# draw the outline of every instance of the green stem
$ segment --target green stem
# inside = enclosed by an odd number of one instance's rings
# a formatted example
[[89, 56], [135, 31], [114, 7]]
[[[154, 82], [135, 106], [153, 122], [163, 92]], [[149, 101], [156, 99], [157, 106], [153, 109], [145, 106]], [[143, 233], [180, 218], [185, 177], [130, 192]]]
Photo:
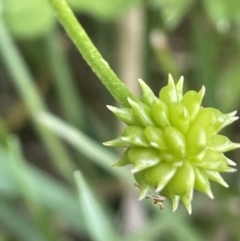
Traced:
[[65, 0], [48, 0], [51, 6], [55, 13], [58, 20], [62, 24], [69, 36], [88, 64], [99, 78], [112, 95], [118, 102], [124, 106], [129, 106], [127, 99], [129, 97], [135, 100], [137, 99], [126, 87], [120, 80], [109, 66], [107, 62], [103, 58], [92, 42], [89, 38], [85, 31], [77, 20], [72, 11], [68, 5]]

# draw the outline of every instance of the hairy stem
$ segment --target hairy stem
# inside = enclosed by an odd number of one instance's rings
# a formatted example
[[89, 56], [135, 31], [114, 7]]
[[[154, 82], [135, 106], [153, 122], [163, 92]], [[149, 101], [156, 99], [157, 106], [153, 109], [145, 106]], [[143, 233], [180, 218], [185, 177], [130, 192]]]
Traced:
[[118, 102], [124, 106], [129, 106], [127, 99], [129, 97], [136, 100], [136, 98], [126, 87], [120, 80], [113, 71], [108, 64], [103, 58], [92, 42], [88, 36], [85, 31], [77, 20], [72, 11], [68, 5], [65, 0], [48, 0], [51, 6], [55, 13], [58, 20], [62, 24], [69, 36], [88, 64], [112, 95]]

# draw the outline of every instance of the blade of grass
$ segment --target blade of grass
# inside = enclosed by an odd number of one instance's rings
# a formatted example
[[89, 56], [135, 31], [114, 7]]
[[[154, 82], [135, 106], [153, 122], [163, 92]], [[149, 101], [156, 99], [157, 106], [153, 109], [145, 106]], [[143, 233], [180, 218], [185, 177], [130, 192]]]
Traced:
[[216, 89], [216, 97], [218, 105], [221, 109], [222, 111], [226, 111], [237, 109], [239, 105], [240, 95], [239, 96], [240, 86], [239, 82], [240, 76], [240, 72], [239, 65], [240, 63], [238, 55], [237, 58], [233, 58], [223, 70], [219, 74], [218, 81], [219, 79]]
[[102, 137], [109, 130], [100, 122], [99, 118], [91, 109], [87, 108], [85, 110], [80, 94], [77, 90], [74, 78], [72, 74], [66, 54], [63, 49], [60, 32], [56, 26], [53, 27], [46, 37], [45, 35], [46, 51], [48, 54], [49, 63], [51, 67], [55, 81], [55, 86], [58, 94], [58, 98], [61, 102], [61, 105], [63, 109], [65, 120], [74, 126], [82, 130], [86, 130], [88, 128], [92, 128], [86, 125], [86, 119], [90, 118], [94, 121], [89, 125], [93, 125], [94, 130], [93, 131]]
[[6, 145], [6, 138], [8, 134], [8, 130], [4, 121], [0, 116], [0, 144], [4, 146]]
[[[102, 124], [100, 124], [98, 119], [96, 115], [89, 109], [84, 107], [78, 91], [75, 85], [75, 81], [72, 74], [66, 54], [63, 48], [62, 42], [61, 35], [57, 26], [54, 26], [44, 38], [46, 51], [48, 58], [49, 65], [51, 68], [57, 95], [61, 106], [63, 111], [64, 119], [69, 123], [75, 127], [82, 130], [91, 129], [95, 135], [101, 134], [101, 127], [105, 130], [103, 130], [106, 134], [106, 128], [103, 128]], [[81, 160], [83, 159], [79, 152], [75, 153], [73, 151], [73, 157], [76, 157], [83, 172], [86, 173], [93, 173], [93, 164], [90, 162], [86, 164], [82, 164]], [[95, 126], [90, 125], [93, 123], [99, 127], [94, 129]], [[93, 121], [90, 123], [89, 117]], [[86, 125], [86, 120], [88, 120], [88, 125]]]
[[[125, 241], [154, 240], [159, 240], [160, 237], [163, 237], [170, 233], [177, 238], [174, 240], [182, 240], [201, 241], [205, 240], [196, 229], [195, 227], [188, 222], [186, 218], [181, 211], [173, 214], [169, 207], [165, 207], [164, 211], [154, 211], [156, 214], [154, 218], [147, 223], [146, 227], [139, 231], [129, 236], [124, 239]], [[155, 207], [151, 207], [151, 209], [155, 209]]]
[[127, 241], [131, 241], [148, 240], [148, 241], [155, 240], [158, 236], [158, 240], [160, 240], [159, 238], [163, 236], [161, 235], [165, 232], [164, 231], [168, 229], [168, 223], [164, 221], [163, 223], [162, 218], [154, 218], [156, 219], [147, 222], [145, 227], [142, 229], [132, 234], [127, 236], [124, 240]]
[[117, 236], [116, 231], [113, 229], [111, 221], [107, 214], [107, 211], [100, 205], [99, 200], [97, 200], [82, 174], [78, 171], [74, 171], [74, 176], [77, 186], [79, 198], [80, 208], [83, 214], [83, 215], [89, 235], [93, 241], [116, 241], [120, 239]]
[[46, 239], [37, 231], [32, 222], [27, 219], [18, 213], [18, 210], [6, 202], [7, 201], [0, 200], [0, 222], [1, 226], [3, 226], [5, 230], [9, 230], [10, 233], [14, 236], [16, 240], [23, 241], [46, 241]]
[[36, 190], [32, 187], [32, 181], [29, 175], [26, 164], [22, 156], [19, 140], [15, 136], [11, 135], [8, 139], [9, 154], [15, 174], [19, 184], [20, 188], [21, 195], [25, 201], [32, 215], [35, 222], [46, 238], [48, 240], [56, 241], [59, 240], [57, 233], [52, 229], [51, 220], [44, 209], [40, 204], [38, 200], [39, 199], [36, 194]]
[[55, 86], [64, 114], [65, 119], [71, 124], [82, 129], [84, 129], [85, 124], [84, 117], [85, 116], [84, 111], [83, 105], [80, 100], [79, 95], [80, 95], [77, 91], [73, 77], [67, 60], [64, 52], [63, 47], [61, 40], [61, 36], [56, 26], [54, 26], [45, 37], [45, 41], [46, 51], [48, 55], [49, 63], [52, 70], [55, 81]]
[[[33, 181], [31, 184], [36, 193], [39, 198], [39, 204], [44, 208], [48, 210], [64, 222], [66, 226], [72, 230], [77, 233], [84, 232], [83, 223], [80, 221], [82, 216], [78, 206], [77, 198], [71, 189], [44, 172], [30, 164], [27, 164], [27, 172], [29, 175], [29, 179]], [[21, 195], [19, 183], [11, 165], [11, 161], [7, 152], [7, 151], [0, 146], [0, 197], [17, 198]]]
[[0, 241], [8, 241], [9, 239], [6, 233], [4, 231], [4, 234], [2, 230], [0, 230]]
[[[174, 235], [176, 238], [176, 240], [185, 240], [198, 241], [202, 241], [206, 240], [206, 237], [204, 238], [196, 228], [189, 222], [189, 218], [187, 217], [186, 216], [186, 212], [184, 216], [183, 214], [179, 212], [178, 215], [173, 214], [171, 210], [169, 209], [162, 218], [162, 223], [163, 221], [165, 222], [166, 221], [168, 225], [168, 231], [172, 233], [174, 229]], [[160, 213], [159, 216], [161, 216]]]
[[65, 140], [79, 151], [84, 155], [107, 171], [111, 174], [120, 178], [120, 179], [132, 184], [134, 182], [130, 179], [130, 175], [126, 171], [122, 170], [119, 172], [115, 171], [112, 165], [118, 160], [117, 156], [109, 151], [104, 147], [95, 142], [87, 136], [82, 133], [75, 128], [69, 125], [55, 116], [45, 112], [38, 112], [35, 117], [38, 122], [45, 127], [57, 135]]
[[[5, 64], [19, 93], [23, 100], [31, 116], [33, 116], [36, 111], [42, 110], [46, 110], [46, 107], [44, 103], [36, 89], [33, 78], [30, 73], [24, 61], [7, 30], [5, 26], [2, 18], [0, 13], [0, 33], [1, 37], [0, 46], [0, 52], [2, 53], [2, 57]], [[36, 129], [46, 148], [47, 149], [55, 167], [66, 179], [66, 180], [71, 181], [72, 172], [73, 172], [75, 168], [71, 159], [61, 142], [53, 135], [44, 129], [40, 126], [33, 120]]]
[[216, 64], [218, 60], [219, 56], [218, 55], [221, 51], [221, 40], [220, 35], [217, 35], [214, 31], [210, 31], [210, 29], [206, 28], [206, 24], [199, 13], [200, 12], [195, 12], [191, 17], [191, 22], [190, 20], [192, 30], [191, 33], [191, 39], [193, 48], [192, 52], [194, 57], [193, 62], [194, 74], [193, 79], [200, 85], [204, 84], [207, 89], [207, 93], [205, 96], [203, 101], [205, 106], [206, 105], [218, 107], [217, 105], [218, 103], [216, 99], [216, 94], [215, 90], [217, 85], [218, 85], [217, 80]]
[[150, 40], [151, 46], [154, 51], [157, 60], [161, 69], [164, 73], [167, 76], [170, 72], [174, 79], [176, 79], [180, 77], [180, 75], [179, 70], [175, 59], [168, 39], [166, 34], [162, 31], [158, 30], [155, 30], [150, 33]]

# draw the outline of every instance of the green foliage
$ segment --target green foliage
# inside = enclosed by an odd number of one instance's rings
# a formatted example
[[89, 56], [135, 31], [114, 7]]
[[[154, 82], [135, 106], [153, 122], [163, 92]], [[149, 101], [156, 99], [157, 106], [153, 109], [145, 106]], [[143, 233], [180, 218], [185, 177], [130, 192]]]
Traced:
[[110, 241], [114, 240], [118, 241], [120, 239], [117, 234], [113, 227], [110, 217], [108, 217], [107, 211], [102, 207], [96, 199], [85, 179], [79, 171], [75, 171], [74, 175], [78, 190], [80, 207], [84, 217], [89, 234], [93, 241]]
[[128, 8], [140, 2], [140, 0], [117, 0], [113, 1], [109, 0], [100, 0], [102, 1], [96, 0], [91, 0], [87, 1], [83, 0], [68, 0], [68, 2], [73, 9], [77, 11], [84, 12], [90, 14], [95, 17], [104, 20], [109, 20], [114, 18], [125, 11]]
[[[9, 29], [14, 36], [18, 38], [26, 39], [31, 38], [35, 38], [48, 33], [48, 32], [52, 27], [55, 21], [53, 13], [46, 0], [1, 0], [0, 2], [1, 8], [2, 6], [3, 17]], [[110, 20], [114, 18], [126, 10], [130, 7], [137, 4], [140, 0], [118, 0], [114, 1], [108, 0], [87, 0], [89, 1], [81, 0], [68, 0], [68, 2], [75, 11], [87, 13], [93, 16], [102, 20]]]
[[227, 1], [227, 2], [223, 0], [216, 0], [210, 1], [204, 0], [206, 1], [203, 1], [207, 12], [209, 15], [209, 17], [217, 24], [221, 22], [219, 21], [226, 21], [233, 20], [238, 22], [239, 20], [239, 15], [240, 7], [237, 1], [233, 0]]
[[26, 0], [1, 0], [0, 3], [2, 7], [3, 16], [9, 29], [14, 36], [22, 38], [33, 38], [46, 33], [51, 27], [55, 21], [51, 10], [44, 0], [34, 0], [30, 1]]
[[[221, 133], [209, 139], [212, 130], [221, 129], [224, 125], [211, 125], [213, 119], [225, 118], [232, 122], [234, 112], [227, 116], [207, 107], [207, 114], [198, 108], [212, 106], [226, 113], [233, 109], [239, 109], [240, 91], [239, 5], [237, 1], [153, 0], [144, 1], [136, 0], [68, 0], [71, 7], [102, 54], [92, 67], [101, 66], [96, 73], [101, 78], [111, 77], [108, 83], [112, 95], [122, 103], [122, 107], [113, 107], [114, 103], [108, 92], [99, 86], [93, 74], [83, 62], [70, 41], [64, 29], [60, 29], [47, 0], [0, 0], [0, 186], [0, 241], [86, 240], [121, 240], [128, 241], [185, 240], [198, 241], [219, 239], [219, 234], [224, 233], [224, 240], [239, 240], [239, 175], [235, 173], [221, 177], [215, 170], [225, 170], [227, 164], [239, 163], [239, 151], [233, 151], [225, 158], [221, 153], [237, 147], [230, 139], [239, 142], [239, 122], [227, 128], [229, 139]], [[107, 66], [105, 59], [115, 68], [119, 65], [116, 44], [121, 39], [114, 34], [118, 31], [123, 37], [128, 55], [135, 49], [128, 50], [128, 34], [116, 23], [122, 13], [126, 13], [132, 7], [143, 15], [143, 26], [136, 15], [133, 20], [138, 20], [131, 34], [140, 27], [145, 27], [139, 40], [144, 41], [143, 54], [145, 63], [142, 67], [143, 76], [138, 76], [149, 81], [148, 85], [139, 80], [143, 91], [141, 100], [129, 92], [123, 84], [119, 89], [113, 84], [118, 80], [109, 67], [106, 75], [100, 75]], [[194, 188], [211, 196], [210, 185], [216, 199], [212, 201], [196, 192], [192, 204], [194, 212], [190, 218], [181, 206], [176, 213], [172, 212], [169, 199], [165, 199], [164, 210], [152, 206], [151, 201], [156, 195], [148, 187], [154, 186], [158, 191], [173, 178], [170, 189], [176, 193], [183, 193], [192, 186], [192, 182], [184, 182], [186, 174], [191, 181], [195, 177]], [[134, 177], [139, 183], [144, 179], [140, 196], [150, 198], [141, 202], [141, 209], [145, 212], [144, 227], [126, 234], [123, 223], [126, 217], [125, 189], [138, 194], [139, 190], [134, 187]], [[105, 108], [105, 104], [115, 115], [129, 126], [113, 144], [127, 148], [118, 166], [134, 163], [132, 176], [128, 168], [117, 169], [112, 166], [121, 157], [100, 143], [116, 135], [115, 119]], [[194, 156], [207, 145], [214, 147], [204, 157], [214, 160], [211, 164], [207, 161], [197, 162], [200, 167], [186, 163], [180, 167], [176, 159], [187, 153]], [[165, 83], [166, 76], [170, 71], [177, 80], [180, 74], [185, 76], [185, 89], [198, 90], [203, 84], [207, 91], [202, 103], [203, 88], [200, 92], [188, 91], [182, 96], [183, 81], [179, 81], [175, 88], [163, 88], [158, 99], [155, 94]], [[201, 112], [200, 127], [191, 128], [191, 132], [186, 133], [192, 120]], [[73, 40], [77, 47], [84, 35], [82, 29]], [[173, 208], [177, 207], [179, 196], [168, 194], [173, 203]], [[96, 59], [96, 51], [93, 47], [89, 53], [89, 63]], [[181, 198], [189, 208], [189, 196]], [[170, 103], [172, 99], [182, 99], [181, 103]], [[129, 57], [124, 61], [134, 69]], [[75, 35], [77, 20], [71, 26]], [[133, 19], [125, 15], [130, 27]], [[229, 189], [212, 184], [219, 183]], [[186, 108], [191, 118], [186, 118]], [[170, 144], [173, 155], [169, 155]], [[162, 150], [160, 158], [158, 150]]]
[[177, 27], [177, 26], [182, 20], [186, 15], [187, 13], [191, 11], [191, 8], [195, 2], [195, 0], [152, 0], [150, 1], [152, 5], [160, 10], [164, 20], [164, 22], [168, 28], [172, 29]]

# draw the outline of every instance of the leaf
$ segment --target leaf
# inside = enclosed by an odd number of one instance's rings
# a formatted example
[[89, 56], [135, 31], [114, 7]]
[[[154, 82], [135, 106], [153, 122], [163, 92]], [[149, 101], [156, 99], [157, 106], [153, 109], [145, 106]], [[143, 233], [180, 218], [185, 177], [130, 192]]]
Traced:
[[29, 169], [27, 168], [27, 164], [23, 158], [19, 140], [15, 135], [9, 135], [8, 139], [8, 143], [9, 155], [13, 170], [17, 180], [19, 184], [19, 188], [21, 193], [22, 198], [25, 202], [32, 217], [32, 220], [35, 224], [41, 231], [45, 238], [49, 240], [55, 241], [59, 240], [58, 234], [56, 232], [54, 228], [53, 230], [51, 226], [52, 220], [52, 215], [48, 212], [41, 206], [39, 202], [39, 198], [37, 195], [36, 191], [33, 187], [32, 182], [33, 184], [33, 179], [28, 178], [30, 177]]
[[205, 8], [209, 16], [215, 24], [217, 24], [222, 20], [237, 20], [238, 16], [239, 16], [240, 6], [238, 1], [234, 0], [227, 0], [229, 1], [221, 0], [214, 0], [208, 1], [210, 0], [204, 0], [203, 2], [205, 6]]
[[152, 0], [152, 4], [156, 9], [156, 7], [160, 9], [162, 13], [165, 23], [170, 29], [174, 29], [175, 28], [179, 25], [181, 21], [194, 3], [196, 1], [194, 0]]
[[3, 9], [3, 17], [9, 30], [15, 37], [22, 38], [34, 38], [46, 33], [52, 26], [55, 21], [52, 12], [50, 8], [45, 1], [41, 0], [0, 0], [0, 4], [2, 5]]
[[119, 158], [108, 150], [91, 139], [83, 133], [78, 130], [70, 125], [69, 125], [60, 119], [46, 112], [40, 112], [34, 116], [37, 122], [65, 140], [71, 145], [84, 155], [107, 171], [111, 174], [118, 177], [122, 180], [126, 180], [127, 183], [132, 183], [128, 174], [122, 170], [121, 172], [117, 172], [111, 167]]
[[[83, 226], [81, 221], [81, 213], [78, 207], [77, 198], [69, 189], [69, 187], [64, 186], [64, 185], [37, 168], [32, 166], [33, 165], [28, 164], [27, 170], [28, 168], [29, 177], [32, 181], [32, 186], [35, 190], [39, 198], [39, 203], [44, 207], [52, 212], [63, 220], [64, 220], [66, 224], [78, 233], [83, 231]], [[19, 197], [20, 193], [19, 183], [11, 166], [9, 158], [5, 149], [4, 150], [0, 145], [0, 197], [2, 196], [11, 198], [15, 198]]]
[[240, 99], [239, 90], [240, 92], [240, 87], [239, 83], [240, 73], [239, 65], [240, 63], [238, 54], [237, 56], [232, 58], [231, 60], [223, 70], [219, 74], [219, 79], [217, 84], [218, 88], [216, 92], [216, 97], [218, 106], [220, 106], [223, 111], [229, 111], [229, 110], [238, 108], [238, 106]]
[[[36, 87], [34, 79], [30, 72], [30, 71], [13, 40], [8, 31], [3, 20], [0, 14], [0, 34], [1, 38], [0, 45], [0, 50], [3, 61], [4, 62], [12, 80], [20, 96], [31, 117], [37, 111], [47, 109], [43, 99], [41, 97]], [[34, 127], [43, 143], [51, 158], [50, 159], [53, 163], [56, 169], [69, 181], [72, 175], [73, 170], [75, 170], [74, 163], [66, 150], [61, 142], [55, 137], [51, 133], [47, 132], [42, 128], [34, 122]]]
[[0, 117], [0, 144], [5, 146], [6, 144], [6, 138], [8, 134], [8, 130], [6, 125], [3, 119], [3, 118]]
[[89, 235], [93, 241], [115, 241], [119, 240], [115, 231], [112, 226], [112, 222], [108, 215], [106, 210], [102, 207], [89, 186], [80, 171], [74, 171], [74, 175], [77, 186], [79, 198], [80, 207]]
[[112, 19], [126, 10], [131, 6], [140, 2], [139, 0], [113, 0], [115, 1], [109, 0], [87, 0], [89, 1], [83, 0], [68, 0], [69, 5], [75, 10], [78, 11], [82, 12], [87, 13], [97, 18], [99, 18], [105, 20], [110, 20]]
[[0, 200], [0, 222], [1, 226], [4, 226], [4, 230], [9, 230], [14, 237], [18, 240], [25, 241], [33, 241], [31, 240], [38, 241], [43, 241], [46, 239], [45, 238], [41, 236], [41, 234], [37, 231], [32, 222], [31, 222], [21, 215], [16, 208], [13, 207], [8, 203], [6, 201]]

